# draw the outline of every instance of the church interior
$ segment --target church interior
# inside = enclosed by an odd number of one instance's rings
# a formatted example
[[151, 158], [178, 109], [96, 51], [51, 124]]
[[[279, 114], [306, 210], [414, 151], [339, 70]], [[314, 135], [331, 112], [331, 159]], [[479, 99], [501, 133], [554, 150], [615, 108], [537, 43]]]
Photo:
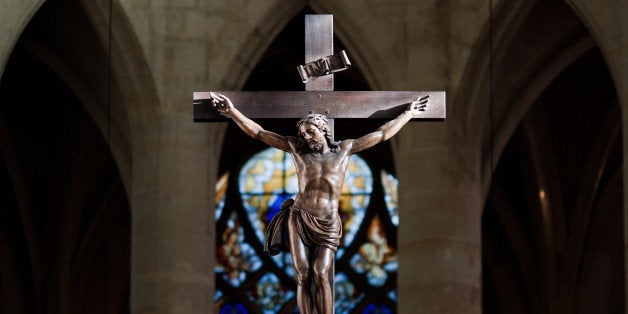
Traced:
[[[288, 156], [246, 136], [233, 122], [203, 123], [193, 122], [192, 92], [200, 91], [297, 91], [305, 89], [295, 67], [304, 63], [304, 18], [306, 14], [334, 14], [334, 51], [346, 50], [353, 67], [334, 75], [335, 91], [445, 91], [448, 99], [445, 120], [410, 122], [393, 138], [357, 155], [351, 162], [339, 208], [345, 231], [336, 259], [336, 313], [622, 313], [626, 311], [626, 190], [623, 161], [628, 155], [628, 135], [624, 136], [623, 121], [628, 121], [628, 3], [611, 0], [424, 0], [408, 1], [232, 0], [0, 0], [0, 313], [296, 313], [294, 273], [287, 252], [274, 259], [262, 254], [263, 230], [279, 204], [294, 193], [292, 162]], [[358, 138], [387, 122], [382, 120], [335, 119], [335, 139]], [[296, 135], [295, 119], [261, 119], [258, 124], [279, 134]]]

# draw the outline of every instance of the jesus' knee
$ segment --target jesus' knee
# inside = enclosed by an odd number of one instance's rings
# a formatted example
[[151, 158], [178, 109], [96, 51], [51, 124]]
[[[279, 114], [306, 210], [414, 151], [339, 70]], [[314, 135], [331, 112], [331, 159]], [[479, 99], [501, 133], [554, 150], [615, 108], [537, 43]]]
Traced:
[[314, 280], [316, 285], [319, 286], [327, 285], [329, 282], [329, 270], [325, 268], [317, 268], [315, 269], [314, 270], [314, 276], [313, 280]]
[[309, 279], [309, 270], [307, 266], [299, 267], [298, 265], [295, 269], [296, 275], [297, 284], [301, 286], [306, 284]]

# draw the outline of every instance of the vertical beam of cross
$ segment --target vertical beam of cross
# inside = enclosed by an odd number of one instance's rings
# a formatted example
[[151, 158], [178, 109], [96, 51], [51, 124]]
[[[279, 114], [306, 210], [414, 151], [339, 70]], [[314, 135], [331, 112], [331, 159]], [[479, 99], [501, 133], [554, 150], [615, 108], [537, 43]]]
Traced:
[[[323, 14], [311, 15], [307, 14], [305, 18], [305, 64], [328, 56], [333, 55], [333, 15], [321, 15]], [[329, 75], [320, 76], [305, 84], [306, 91], [334, 91], [334, 74]], [[329, 119], [329, 127], [334, 135], [334, 123], [333, 119]], [[326, 114], [329, 112], [317, 112], [321, 114]]]
[[[306, 15], [305, 20], [305, 64], [333, 54], [333, 15]], [[306, 84], [306, 91], [334, 91], [334, 79], [333, 74], [318, 77]]]
[[[333, 55], [333, 15], [311, 15], [307, 14], [305, 18], [305, 64], [328, 56]], [[334, 74], [319, 76], [306, 84], [306, 91], [334, 91]], [[335, 260], [331, 267], [328, 276], [328, 280], [331, 287], [332, 295], [332, 312], [335, 313], [335, 289], [334, 285], [335, 267]], [[329, 118], [328, 123], [332, 136], [334, 135], [334, 120]], [[316, 291], [314, 286], [312, 286], [313, 295], [316, 295]], [[318, 112], [321, 114], [328, 114], [328, 112]]]

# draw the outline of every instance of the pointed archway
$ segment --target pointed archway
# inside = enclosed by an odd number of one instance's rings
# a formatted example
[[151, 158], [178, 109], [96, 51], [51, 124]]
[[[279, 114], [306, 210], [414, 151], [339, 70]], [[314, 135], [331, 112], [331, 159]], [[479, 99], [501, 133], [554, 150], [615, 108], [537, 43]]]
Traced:
[[[488, 194], [482, 220], [483, 296], [483, 312], [490, 313], [509, 311], [557, 313], [562, 312], [584, 313], [601, 309], [605, 312], [624, 312], [623, 208], [621, 112], [614, 84], [604, 58], [590, 34], [574, 12], [562, 0], [527, 3], [527, 16], [520, 16], [517, 22], [519, 30], [494, 45], [494, 79], [493, 108], [489, 107], [489, 90], [485, 87], [486, 107], [479, 110], [492, 119], [492, 129], [484, 128], [483, 144], [484, 186]], [[481, 114], [475, 112], [477, 118], [468, 120], [469, 126], [479, 123]]]
[[[0, 245], [3, 256], [0, 295], [2, 307], [12, 313], [104, 313], [129, 311], [130, 241], [130, 206], [118, 166], [102, 129], [87, 108], [84, 96], [92, 93], [90, 84], [107, 74], [106, 55], [80, 5], [74, 1], [47, 2], [33, 18], [13, 50], [0, 82], [0, 173], [2, 208]], [[85, 60], [91, 62], [91, 67], [80, 67]]]

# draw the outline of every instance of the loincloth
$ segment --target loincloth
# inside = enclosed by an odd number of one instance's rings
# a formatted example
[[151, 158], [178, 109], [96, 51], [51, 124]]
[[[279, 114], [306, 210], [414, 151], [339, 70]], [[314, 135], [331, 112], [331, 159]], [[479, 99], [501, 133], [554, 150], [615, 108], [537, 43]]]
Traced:
[[282, 243], [288, 246], [283, 240], [283, 233], [288, 222], [290, 212], [296, 214], [297, 230], [299, 236], [305, 245], [309, 246], [316, 245], [326, 246], [335, 252], [340, 243], [342, 232], [342, 224], [340, 218], [330, 219], [323, 219], [315, 217], [305, 210], [293, 207], [294, 199], [288, 199], [282, 203], [280, 212], [275, 215], [267, 227], [265, 235], [264, 251], [271, 255], [275, 255], [279, 254]]

